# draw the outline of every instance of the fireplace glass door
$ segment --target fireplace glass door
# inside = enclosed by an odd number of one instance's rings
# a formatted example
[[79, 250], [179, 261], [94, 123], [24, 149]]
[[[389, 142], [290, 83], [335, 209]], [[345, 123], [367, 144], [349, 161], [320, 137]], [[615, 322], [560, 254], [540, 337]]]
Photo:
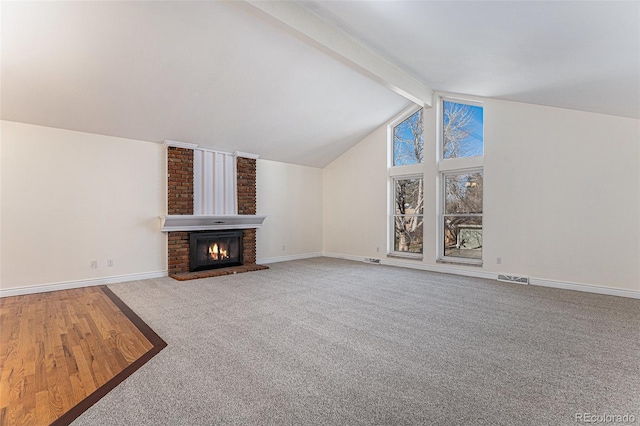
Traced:
[[242, 230], [238, 231], [225, 231], [201, 233], [192, 233], [190, 236], [190, 272], [225, 267], [242, 265]]

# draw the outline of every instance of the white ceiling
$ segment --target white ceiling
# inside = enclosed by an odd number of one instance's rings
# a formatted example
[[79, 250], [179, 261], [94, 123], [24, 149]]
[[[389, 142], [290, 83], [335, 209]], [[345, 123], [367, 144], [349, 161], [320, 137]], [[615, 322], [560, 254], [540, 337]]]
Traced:
[[378, 126], [408, 106], [410, 102], [269, 23], [263, 21], [233, 5], [217, 2], [2, 2], [2, 119], [148, 141], [178, 140], [226, 152], [241, 151], [259, 154], [263, 158], [304, 165], [323, 167]]
[[303, 1], [304, 6], [364, 43], [435, 90], [518, 101], [628, 117], [640, 118], [640, 1], [537, 1]]
[[[266, 159], [322, 167], [411, 103], [272, 23], [233, 4], [211, 2], [2, 2], [1, 119], [157, 142], [167, 139], [193, 143], [216, 150], [254, 152]], [[511, 100], [640, 118], [640, 2], [439, 2], [369, 1], [357, 2], [312, 1], [300, 3], [349, 34], [425, 84], [437, 90]]]

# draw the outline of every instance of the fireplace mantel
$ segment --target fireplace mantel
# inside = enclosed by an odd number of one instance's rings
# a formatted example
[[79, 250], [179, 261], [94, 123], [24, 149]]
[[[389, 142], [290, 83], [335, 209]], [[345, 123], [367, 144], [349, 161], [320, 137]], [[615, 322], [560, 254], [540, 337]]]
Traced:
[[243, 229], [260, 228], [266, 216], [262, 215], [168, 215], [164, 216], [160, 216], [161, 222], [161, 231], [166, 232], [177, 231], [223, 230], [228, 229]]

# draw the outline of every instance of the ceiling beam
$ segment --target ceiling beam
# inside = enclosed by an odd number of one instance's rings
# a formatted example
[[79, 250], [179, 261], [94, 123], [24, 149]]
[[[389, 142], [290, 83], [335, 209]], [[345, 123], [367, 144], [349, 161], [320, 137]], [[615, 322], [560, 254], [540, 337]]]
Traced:
[[336, 59], [354, 70], [371, 79], [420, 106], [431, 107], [433, 103], [433, 90], [424, 84], [347, 34], [301, 6], [291, 1], [261, 1], [247, 0], [242, 2], [230, 2], [242, 9], [276, 25], [290, 34]]

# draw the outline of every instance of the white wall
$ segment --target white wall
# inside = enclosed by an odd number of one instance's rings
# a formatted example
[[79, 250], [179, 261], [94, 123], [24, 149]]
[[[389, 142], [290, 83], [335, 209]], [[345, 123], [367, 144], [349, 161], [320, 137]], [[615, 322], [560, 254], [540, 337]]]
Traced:
[[[640, 284], [640, 120], [489, 99], [485, 99], [484, 218], [484, 264], [483, 268], [456, 266], [446, 267], [481, 275], [485, 272], [519, 274], [542, 280], [549, 280], [639, 291]], [[385, 258], [387, 235], [387, 132], [385, 124], [323, 170], [324, 251], [348, 257], [370, 257]], [[434, 160], [425, 164], [425, 241], [423, 266], [443, 267], [436, 262], [436, 169]], [[435, 158], [435, 109], [425, 111], [425, 147], [427, 158]], [[502, 257], [502, 265], [496, 265], [496, 257]]]
[[257, 230], [257, 262], [264, 263], [318, 255], [322, 252], [322, 169], [258, 159], [257, 164], [257, 214], [268, 215], [262, 227]]
[[2, 239], [3, 241], [2, 232], [2, 225], [1, 227], [2, 221], [2, 150], [3, 152], [2, 145], [2, 121], [0, 121], [0, 289], [2, 286]]
[[[511, 273], [547, 280], [640, 291], [640, 121], [609, 116], [489, 99], [485, 99], [485, 172], [484, 267], [446, 266], [461, 273]], [[165, 213], [166, 193], [165, 151], [163, 145], [3, 121], [0, 150], [0, 265], [0, 286], [3, 290], [78, 280], [94, 280], [109, 277], [134, 277], [166, 271], [166, 235], [159, 232], [158, 216]], [[373, 257], [385, 259], [387, 240], [387, 128], [383, 125], [324, 169], [313, 168], [264, 160], [257, 161], [257, 211], [268, 216], [257, 234], [257, 259], [263, 263], [328, 253], [354, 258]], [[428, 161], [425, 165], [425, 240], [423, 268], [443, 269], [436, 261], [436, 164]], [[426, 154], [435, 157], [435, 110], [425, 110]], [[91, 260], [98, 260], [98, 270], [90, 269]], [[114, 259], [114, 268], [106, 268], [107, 259]], [[495, 265], [495, 257], [502, 257], [503, 265]]]
[[627, 289], [640, 290], [640, 193], [639, 180], [640, 120], [501, 101], [488, 101], [485, 110], [485, 122], [496, 124], [486, 126], [485, 184], [486, 262], [491, 271], [501, 269], [495, 263], [495, 257], [503, 256], [502, 269], [539, 278]]
[[[160, 273], [166, 270], [166, 235], [160, 232], [158, 216], [166, 212], [166, 169], [165, 148], [160, 144], [124, 139], [11, 122], [1, 121], [1, 172], [1, 265], [0, 287], [4, 290], [14, 288], [71, 282], [77, 280], [97, 280], [107, 277], [136, 278], [137, 274]], [[92, 260], [98, 261], [98, 269], [91, 269]], [[115, 266], [107, 268], [108, 259], [113, 259]]]
[[386, 127], [382, 126], [323, 169], [323, 240], [324, 252], [336, 254], [345, 254], [369, 257], [379, 257], [386, 254], [387, 189], [386, 154]]
[[[166, 155], [164, 145], [12, 122], [2, 121], [0, 153], [1, 235], [0, 245], [1, 289], [15, 291], [32, 287], [99, 283], [104, 280], [119, 281], [166, 273], [166, 234], [159, 232], [159, 216], [166, 213]], [[267, 215], [264, 225], [257, 233], [257, 259], [262, 263], [319, 255], [322, 251], [322, 169], [262, 160], [257, 161], [257, 213]], [[91, 269], [92, 260], [98, 261], [98, 269]], [[113, 259], [114, 267], [107, 267], [108, 259]]]

